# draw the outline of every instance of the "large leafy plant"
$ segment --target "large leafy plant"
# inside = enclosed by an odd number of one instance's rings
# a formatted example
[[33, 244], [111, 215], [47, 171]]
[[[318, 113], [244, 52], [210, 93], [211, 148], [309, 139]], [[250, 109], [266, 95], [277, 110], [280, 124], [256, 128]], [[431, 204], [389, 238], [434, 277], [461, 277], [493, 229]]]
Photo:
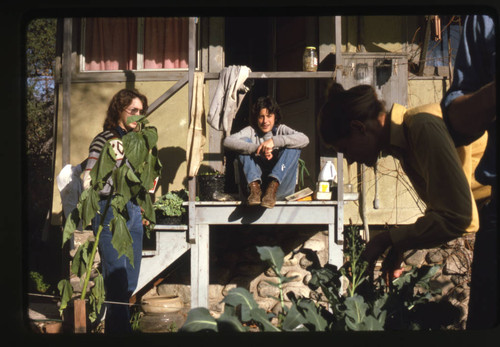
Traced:
[[217, 319], [213, 318], [206, 308], [201, 307], [190, 310], [185, 323], [180, 330], [185, 332], [204, 331], [213, 331], [217, 332], [228, 331], [244, 332], [249, 330], [249, 325], [254, 324], [262, 331], [268, 332], [291, 331], [324, 331], [327, 324], [326, 320], [320, 315], [320, 309], [312, 300], [303, 298], [296, 298], [293, 294], [289, 296], [292, 302], [291, 307], [284, 306], [283, 285], [294, 278], [281, 275], [281, 268], [283, 264], [284, 254], [280, 247], [257, 247], [261, 260], [266, 261], [278, 277], [277, 283], [270, 281], [268, 283], [279, 288], [279, 298], [274, 298], [281, 303], [282, 310], [278, 315], [278, 322], [275, 326], [270, 322], [274, 315], [267, 313], [264, 309], [260, 308], [250, 292], [243, 288], [233, 288], [223, 300], [225, 304], [223, 314]]
[[[248, 325], [256, 325], [260, 331], [318, 331], [363, 330], [430, 329], [424, 322], [428, 318], [422, 313], [427, 311], [433, 293], [429, 286], [429, 281], [438, 270], [438, 266], [428, 266], [412, 269], [390, 283], [385, 283], [382, 276], [371, 282], [367, 269], [367, 265], [362, 256], [365, 245], [359, 234], [359, 229], [354, 226], [347, 226], [345, 234], [345, 264], [339, 269], [335, 266], [328, 264], [321, 268], [319, 259], [313, 259], [310, 270], [312, 277], [308, 284], [310, 288], [323, 295], [328, 303], [326, 307], [308, 298], [296, 297], [293, 292], [287, 293], [292, 305], [288, 308], [284, 305], [283, 294], [283, 285], [293, 279], [280, 274], [284, 256], [280, 247], [257, 247], [261, 259], [270, 265], [278, 277], [278, 283], [268, 282], [279, 288], [279, 297], [275, 299], [281, 303], [282, 309], [275, 324], [270, 323], [275, 314], [268, 313], [259, 307], [252, 294], [243, 288], [233, 288], [223, 300], [225, 304], [223, 314], [217, 319], [211, 316], [207, 309], [201, 307], [191, 309], [180, 331], [190, 332], [197, 331], [234, 331], [243, 332], [249, 330]], [[342, 278], [348, 281], [346, 289], [341, 288]], [[439, 310], [434, 312], [438, 314], [444, 312]]]
[[[370, 275], [367, 271], [367, 264], [362, 255], [366, 242], [361, 238], [358, 227], [350, 225], [346, 227], [345, 235], [345, 264], [339, 269], [331, 265], [310, 269], [312, 277], [309, 283], [310, 288], [316, 290], [320, 289], [327, 299], [331, 310], [329, 329], [334, 330], [406, 330], [421, 329], [425, 327], [420, 314], [431, 303], [430, 298], [439, 291], [430, 289], [429, 280], [439, 271], [439, 266], [423, 266], [419, 268], [413, 268], [388, 284], [381, 275], [374, 280], [370, 280]], [[343, 290], [340, 285], [342, 276], [348, 281], [347, 289]]]
[[[99, 194], [109, 177], [113, 179], [113, 185], [102, 214], [106, 215], [111, 207], [114, 218], [110, 221], [110, 228], [113, 235], [111, 243], [118, 252], [118, 257], [126, 256], [133, 267], [134, 261], [131, 236], [126, 224], [128, 217], [126, 205], [129, 200], [136, 200], [143, 212], [143, 218], [151, 229], [156, 222], [154, 210], [149, 191], [153, 186], [155, 178], [159, 176], [162, 165], [158, 157], [157, 142], [158, 138], [156, 127], [146, 126], [148, 122], [144, 116], [131, 116], [127, 122], [137, 122], [139, 130], [127, 133], [122, 139], [125, 156], [118, 168], [114, 150], [108, 141], [104, 146], [98, 160], [90, 173], [91, 179], [91, 186], [82, 192], [77, 206], [66, 220], [63, 232], [63, 246], [72, 236], [77, 226], [81, 221], [83, 226], [89, 225], [99, 209]], [[84, 280], [81, 299], [85, 298], [94, 260], [105, 218], [101, 218], [101, 223], [98, 228], [94, 241], [87, 241], [79, 247], [73, 259], [70, 271]], [[95, 320], [99, 312], [104, 299], [104, 289], [102, 275], [98, 274], [95, 280], [95, 284], [90, 292], [89, 300], [91, 305], [92, 311], [89, 316], [91, 321]], [[74, 294], [69, 279], [63, 279], [57, 284], [62, 298], [60, 310], [64, 310]]]

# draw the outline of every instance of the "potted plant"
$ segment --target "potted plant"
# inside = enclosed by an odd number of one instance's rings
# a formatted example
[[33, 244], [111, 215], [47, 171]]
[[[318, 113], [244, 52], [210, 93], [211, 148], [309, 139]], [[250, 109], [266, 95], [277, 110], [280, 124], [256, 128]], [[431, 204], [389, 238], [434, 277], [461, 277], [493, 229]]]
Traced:
[[212, 201], [216, 200], [214, 196], [215, 193], [224, 193], [225, 179], [225, 174], [218, 171], [209, 171], [207, 172], [199, 173], [197, 177], [198, 189], [198, 196], [201, 201]]
[[171, 225], [177, 225], [185, 223], [186, 209], [183, 204], [187, 199], [187, 192], [184, 190], [180, 190], [178, 191], [172, 191], [165, 194], [161, 196], [158, 200], [154, 202], [153, 206], [155, 211], [156, 220], [156, 224]]

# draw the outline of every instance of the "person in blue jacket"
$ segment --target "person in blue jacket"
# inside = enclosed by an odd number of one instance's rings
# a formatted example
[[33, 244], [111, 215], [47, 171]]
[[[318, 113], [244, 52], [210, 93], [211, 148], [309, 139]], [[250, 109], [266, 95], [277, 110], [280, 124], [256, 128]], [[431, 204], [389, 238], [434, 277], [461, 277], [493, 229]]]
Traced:
[[496, 44], [495, 23], [492, 17], [485, 15], [472, 15], [466, 17], [456, 57], [452, 84], [441, 102], [444, 120], [456, 146], [467, 145], [487, 132], [488, 136], [487, 146], [475, 172], [475, 179], [482, 184], [491, 186], [491, 198], [488, 204], [480, 210], [480, 227], [476, 235], [472, 267], [467, 325], [467, 329], [477, 329], [493, 327], [498, 321], [498, 280], [497, 217], [497, 187], [496, 164]]

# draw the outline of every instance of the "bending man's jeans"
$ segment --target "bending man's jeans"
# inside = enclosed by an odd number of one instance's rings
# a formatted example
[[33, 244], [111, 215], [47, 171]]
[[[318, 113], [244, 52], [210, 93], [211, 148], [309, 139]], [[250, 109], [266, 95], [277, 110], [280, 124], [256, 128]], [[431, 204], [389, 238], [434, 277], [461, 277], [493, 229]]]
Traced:
[[267, 161], [263, 156], [239, 154], [239, 160], [243, 167], [243, 170], [247, 183], [258, 181], [262, 184], [269, 177], [275, 178], [280, 184], [276, 196], [277, 200], [283, 200], [287, 196], [294, 193], [296, 184], [297, 176], [298, 160], [300, 156], [301, 150], [297, 149], [282, 148], [278, 150], [273, 150], [273, 158]]
[[[128, 304], [132, 294], [135, 290], [137, 286], [142, 255], [143, 229], [140, 207], [136, 204], [129, 201], [126, 206], [129, 217], [126, 223], [133, 241], [134, 266], [131, 265], [128, 257], [124, 256], [118, 257], [118, 253], [112, 244], [112, 234], [109, 227], [109, 223], [113, 218], [113, 211], [111, 205], [104, 219], [104, 223], [99, 242], [99, 248], [105, 288], [105, 301], [125, 303], [123, 304], [106, 304], [106, 308], [105, 329], [106, 333], [124, 333], [131, 332], [130, 317], [130, 312]], [[93, 231], [96, 236], [98, 229], [101, 218], [101, 214], [98, 213], [92, 222]], [[101, 213], [103, 213], [107, 201], [102, 199], [99, 203]]]

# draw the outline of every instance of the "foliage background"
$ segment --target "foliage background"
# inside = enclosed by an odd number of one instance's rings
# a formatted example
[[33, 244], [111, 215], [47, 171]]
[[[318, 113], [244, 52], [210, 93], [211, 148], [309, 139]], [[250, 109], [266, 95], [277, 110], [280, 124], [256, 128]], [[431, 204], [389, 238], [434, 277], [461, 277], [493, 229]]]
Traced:
[[[24, 235], [27, 240], [30, 270], [45, 272], [48, 277], [52, 271], [47, 271], [42, 268], [48, 260], [46, 256], [41, 256], [41, 252], [51, 248], [45, 247], [44, 243], [50, 241], [47, 237], [50, 224], [48, 217], [52, 202], [54, 139], [56, 101], [55, 92], [55, 72], [57, 20], [53, 18], [38, 18], [31, 21], [26, 25], [25, 38], [25, 88], [26, 106], [23, 127], [23, 190], [23, 211]], [[59, 276], [58, 270], [53, 275]]]

